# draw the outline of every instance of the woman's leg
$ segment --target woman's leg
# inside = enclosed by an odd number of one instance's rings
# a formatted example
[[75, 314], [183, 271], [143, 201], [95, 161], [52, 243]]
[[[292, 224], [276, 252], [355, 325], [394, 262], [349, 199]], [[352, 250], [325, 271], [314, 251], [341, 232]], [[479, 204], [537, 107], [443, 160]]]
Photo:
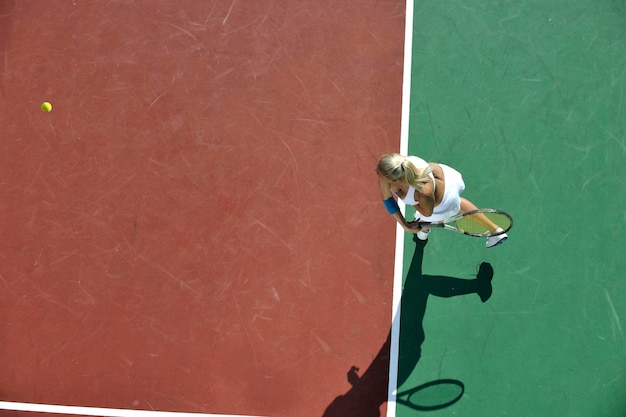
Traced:
[[[477, 223], [486, 228], [491, 232], [495, 232], [498, 228], [498, 226], [489, 220], [487, 217], [482, 214], [471, 215], [471, 220]], [[461, 202], [460, 205], [460, 214], [479, 209], [472, 202], [463, 197], [460, 197]]]
[[478, 210], [478, 207], [476, 206], [470, 201], [463, 197], [460, 197], [460, 213], [463, 213], [475, 210]]

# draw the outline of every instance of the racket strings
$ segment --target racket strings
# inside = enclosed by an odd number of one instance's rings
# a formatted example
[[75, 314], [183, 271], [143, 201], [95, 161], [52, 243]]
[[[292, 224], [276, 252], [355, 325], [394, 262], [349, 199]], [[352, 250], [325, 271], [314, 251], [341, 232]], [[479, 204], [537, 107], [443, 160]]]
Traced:
[[[511, 219], [506, 215], [499, 213], [485, 212], [487, 213], [478, 213], [465, 216], [457, 221], [455, 225], [457, 228], [465, 233], [473, 235], [486, 237], [503, 233], [509, 229], [511, 225]], [[494, 233], [494, 229], [501, 228], [503, 232]]]

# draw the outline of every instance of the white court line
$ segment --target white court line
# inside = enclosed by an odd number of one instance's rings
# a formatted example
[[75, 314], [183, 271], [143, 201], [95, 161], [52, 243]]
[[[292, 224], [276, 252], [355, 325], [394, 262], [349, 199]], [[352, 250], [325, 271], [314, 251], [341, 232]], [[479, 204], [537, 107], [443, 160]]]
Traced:
[[[392, 318], [390, 352], [388, 399], [386, 417], [396, 417], [396, 394], [397, 386], [400, 322], [400, 302], [402, 289], [404, 246], [404, 231], [398, 223], [396, 229], [396, 250], [395, 250], [392, 311]], [[402, 95], [402, 107], [400, 141], [400, 154], [408, 155], [411, 79], [414, 1], [406, 0], [403, 80]], [[401, 204], [402, 214], [405, 215], [405, 206]]]
[[0, 410], [22, 411], [43, 413], [73, 415], [105, 417], [255, 417], [253, 416], [232, 415], [218, 414], [210, 414], [179, 412], [153, 411], [143, 410], [121, 409], [115, 409], [88, 407], [70, 406], [9, 402], [0, 401]]

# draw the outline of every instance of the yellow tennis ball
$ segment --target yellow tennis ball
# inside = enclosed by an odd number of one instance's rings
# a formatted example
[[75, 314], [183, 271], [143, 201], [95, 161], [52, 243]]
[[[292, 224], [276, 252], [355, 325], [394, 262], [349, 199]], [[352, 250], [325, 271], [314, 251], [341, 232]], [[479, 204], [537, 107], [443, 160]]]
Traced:
[[52, 110], [52, 106], [51, 103], [47, 102], [43, 102], [41, 105], [41, 111], [44, 112], [49, 112]]

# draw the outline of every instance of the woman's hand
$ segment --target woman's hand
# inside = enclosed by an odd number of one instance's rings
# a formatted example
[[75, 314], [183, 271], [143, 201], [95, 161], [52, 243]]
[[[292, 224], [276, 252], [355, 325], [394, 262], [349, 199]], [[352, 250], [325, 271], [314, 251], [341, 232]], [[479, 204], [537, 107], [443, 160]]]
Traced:
[[419, 219], [411, 222], [407, 222], [405, 227], [404, 228], [405, 231], [409, 233], [413, 233], [414, 234], [419, 232], [422, 228], [419, 223]]

